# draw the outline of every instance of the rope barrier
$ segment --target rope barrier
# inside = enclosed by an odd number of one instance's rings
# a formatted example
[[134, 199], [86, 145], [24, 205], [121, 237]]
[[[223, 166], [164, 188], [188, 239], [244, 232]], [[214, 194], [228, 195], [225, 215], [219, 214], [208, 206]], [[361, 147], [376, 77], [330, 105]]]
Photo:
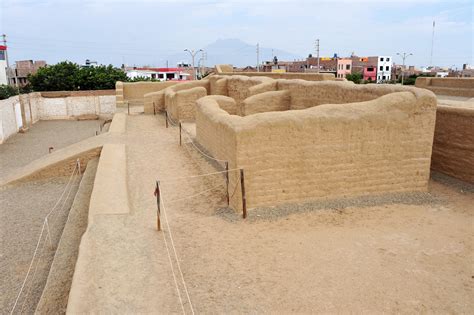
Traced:
[[162, 180], [160, 178], [160, 183], [163, 182], [172, 182], [187, 179], [196, 178], [221, 174], [228, 172], [236, 171], [240, 171], [240, 169], [236, 169], [238, 168], [234, 169], [231, 169], [222, 171], [218, 171], [214, 172], [201, 174], [189, 176], [166, 179]]
[[218, 162], [227, 162], [227, 160], [219, 159], [213, 157], [207, 154], [197, 147], [193, 140], [188, 136], [186, 131], [185, 130], [185, 135], [187, 136], [190, 141], [190, 142], [196, 149], [198, 151], [204, 156], [210, 159], [214, 160]]
[[[36, 257], [41, 240], [46, 229], [51, 241], [52, 239], [49, 231], [48, 222], [49, 217], [54, 211], [59, 204], [66, 191], [71, 183], [73, 177], [77, 170], [79, 165], [79, 161], [78, 160], [72, 172], [64, 189], [59, 198], [51, 209], [45, 217], [43, 223], [37, 243], [31, 260], [25, 277], [23, 281], [20, 289], [15, 300], [15, 302], [9, 314], [13, 314], [14, 311], [23, 292], [27, 280]], [[38, 262], [35, 268], [34, 277], [36, 272], [39, 262]], [[28, 297], [31, 287], [34, 284], [32, 283], [29, 290], [28, 288], [28, 293], [27, 297]], [[45, 241], [41, 251], [43, 251], [46, 240]], [[23, 304], [22, 307], [23, 310]]]
[[168, 113], [169, 112], [166, 112], [166, 116], [165, 116], [169, 123], [171, 123], [171, 125], [176, 127], [178, 124], [172, 120]]
[[193, 195], [181, 198], [174, 199], [170, 201], [168, 201], [168, 204], [171, 203], [184, 200], [190, 199], [203, 194], [207, 192], [211, 191], [221, 186], [223, 184], [220, 184], [211, 188], [200, 192]]
[[186, 294], [192, 314], [194, 315], [195, 314], [194, 310], [189, 294], [184, 277], [184, 276], [181, 269], [179, 260], [172, 235], [172, 233], [167, 216], [164, 199], [162, 195], [161, 197], [161, 201], [163, 206], [163, 213], [164, 215], [167, 228], [171, 242], [178, 268], [181, 278]]
[[184, 306], [179, 288], [176, 277], [173, 264], [172, 263], [171, 256], [165, 234], [163, 233], [162, 233], [165, 244], [165, 245], [167, 252], [169, 261], [171, 268], [174, 281], [176, 289], [180, 303], [183, 313], [183, 314], [187, 314], [185, 312]]

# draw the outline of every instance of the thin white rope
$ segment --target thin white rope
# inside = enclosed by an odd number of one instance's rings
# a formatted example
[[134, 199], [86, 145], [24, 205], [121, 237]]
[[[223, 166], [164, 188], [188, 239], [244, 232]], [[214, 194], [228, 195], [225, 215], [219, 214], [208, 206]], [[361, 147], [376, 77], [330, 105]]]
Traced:
[[177, 123], [173, 121], [168, 113], [168, 111], [166, 111], [165, 118], [170, 122], [172, 126], [177, 126]]
[[76, 171], [77, 167], [77, 162], [73, 170], [72, 174], [71, 174], [67, 184], [66, 184], [65, 188], [59, 198], [56, 203], [51, 210], [46, 216], [45, 218], [48, 218], [49, 216], [55, 209], [60, 202], [69, 185], [71, 182], [72, 178]]
[[18, 303], [20, 297], [22, 293], [29, 275], [34, 261], [38, 250], [39, 245], [47, 223], [47, 219], [57, 206], [61, 200], [67, 188], [71, 182], [72, 177], [74, 174], [77, 168], [77, 162], [76, 165], [65, 187], [65, 188], [57, 201], [53, 207], [48, 213], [45, 217], [43, 221], [43, 225], [38, 239], [37, 244], [30, 263], [27, 273], [24, 279], [21, 287], [19, 292], [16, 297], [15, 302], [10, 312], [12, 315]]
[[169, 261], [171, 268], [174, 281], [176, 289], [180, 303], [183, 313], [183, 314], [187, 314], [185, 312], [184, 305], [182, 300], [181, 295], [177, 281], [174, 269], [171, 258], [171, 255], [169, 250], [168, 243], [166, 239], [165, 233], [162, 233], [165, 244], [165, 245], [167, 252]]
[[171, 243], [174, 253], [178, 268], [179, 272], [180, 272], [181, 278], [186, 294], [192, 314], [195, 314], [194, 310], [189, 294], [180, 265], [180, 264], [172, 235], [172, 233], [167, 216], [163, 195], [161, 195], [161, 200], [163, 207], [163, 211], [167, 227], [168, 232], [170, 237]]
[[160, 179], [160, 183], [163, 182], [172, 182], [180, 180], [195, 178], [209, 176], [226, 173], [226, 172], [239, 171], [241, 170], [237, 168], [233, 169], [231, 169], [222, 171], [218, 171], [214, 172], [201, 174], [189, 176], [166, 179], [163, 179], [165, 180]]
[[23, 303], [21, 308], [20, 313], [21, 314], [23, 313], [23, 309], [27, 301], [32, 288], [34, 284], [34, 282], [38, 268], [44, 253], [45, 243], [46, 245], [46, 238], [43, 243], [42, 247], [40, 251], [40, 255], [37, 261], [36, 265], [31, 282], [26, 294], [26, 296]]
[[186, 196], [188, 197], [179, 198], [168, 201], [168, 204], [171, 203], [184, 200], [190, 199], [203, 194], [207, 192], [211, 191], [223, 185], [224, 184], [220, 184], [213, 187], [195, 194], [194, 195]]
[[193, 146], [203, 155], [210, 159], [220, 162], [227, 162], [227, 160], [219, 159], [213, 157], [207, 154], [197, 147], [193, 140], [189, 137], [188, 133], [185, 130], [185, 136], [188, 137], [188, 138]]
[[43, 221], [43, 224], [40, 235], [31, 261], [25, 278], [23, 282], [12, 309], [11, 308], [10, 314], [12, 314], [16, 307], [19, 299], [23, 290], [27, 279], [32, 267], [34, 260], [34, 259], [36, 256], [37, 251], [39, 247], [40, 242], [45, 228], [45, 221]]

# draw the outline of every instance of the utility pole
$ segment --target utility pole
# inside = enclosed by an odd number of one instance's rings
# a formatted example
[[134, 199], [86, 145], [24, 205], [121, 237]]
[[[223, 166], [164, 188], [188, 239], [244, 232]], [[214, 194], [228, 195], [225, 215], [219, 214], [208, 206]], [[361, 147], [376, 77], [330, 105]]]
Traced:
[[203, 52], [202, 57], [202, 64], [201, 77], [201, 79], [204, 74], [205, 68], [205, 62], [207, 59], [207, 52]]
[[430, 61], [430, 66], [433, 66], [433, 56], [434, 40], [435, 25], [435, 21], [433, 21], [432, 32], [431, 50]]
[[195, 81], [197, 79], [197, 75], [195, 67], [195, 57], [199, 52], [203, 52], [202, 48], [201, 50], [200, 48], [198, 51], [186, 49], [183, 51], [187, 51], [191, 55], [192, 59], [193, 75]]
[[397, 55], [401, 56], [403, 61], [402, 74], [402, 78], [401, 83], [403, 86], [404, 80], [405, 64], [405, 62], [406, 58], [414, 54], [410, 53], [402, 52], [404, 53], [397, 53]]
[[258, 73], [260, 68], [259, 65], [259, 52], [260, 54], [259, 49], [259, 43], [257, 43], [256, 48], [257, 64], [257, 71]]
[[7, 84], [10, 84], [10, 80], [9, 73], [10, 72], [8, 56], [8, 49], [7, 45], [6, 34], [2, 34], [3, 47], [4, 46], [6, 47], [5, 54], [6, 66]]
[[317, 57], [317, 71], [319, 74], [320, 70], [320, 54], [319, 56], [320, 50], [320, 40], [318, 39], [316, 39], [315, 44], [316, 51]]

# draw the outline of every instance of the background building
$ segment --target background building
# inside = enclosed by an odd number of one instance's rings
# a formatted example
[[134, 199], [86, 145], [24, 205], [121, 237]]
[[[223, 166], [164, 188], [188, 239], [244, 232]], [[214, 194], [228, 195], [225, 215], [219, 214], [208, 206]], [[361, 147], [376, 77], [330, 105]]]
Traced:
[[24, 60], [15, 62], [15, 68], [9, 70], [10, 76], [10, 80], [11, 84], [15, 85], [24, 86], [28, 84], [27, 76], [30, 74], [35, 74], [39, 68], [47, 66], [46, 61], [41, 60], [37, 61], [29, 60]]
[[191, 76], [185, 69], [181, 68], [163, 68], [141, 67], [126, 67], [125, 71], [128, 78], [132, 79], [140, 77], [146, 78], [154, 80], [164, 81], [173, 80], [179, 81], [184, 80], [190, 80]]
[[393, 61], [391, 56], [378, 56], [377, 69], [377, 83], [379, 83], [391, 80], [392, 66]]
[[339, 78], [345, 78], [347, 74], [351, 74], [352, 72], [352, 59], [348, 58], [339, 58], [337, 61], [337, 73], [336, 77]]
[[4, 84], [4, 85], [8, 84], [7, 69], [8, 65], [7, 64], [6, 57], [7, 59], [7, 47], [2, 45], [0, 45], [0, 84]]

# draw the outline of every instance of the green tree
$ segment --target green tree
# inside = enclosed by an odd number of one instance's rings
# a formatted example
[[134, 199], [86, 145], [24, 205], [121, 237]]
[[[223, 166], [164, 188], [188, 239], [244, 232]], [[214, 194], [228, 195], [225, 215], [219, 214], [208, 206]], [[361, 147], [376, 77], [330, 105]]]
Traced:
[[85, 90], [114, 89], [116, 81], [127, 81], [126, 75], [122, 70], [112, 66], [82, 67], [75, 63], [64, 61], [57, 64], [40, 68], [37, 73], [29, 75], [28, 78], [32, 90], [37, 91], [62, 91]]
[[2, 85], [4, 84], [0, 85], [0, 100], [6, 99], [10, 97], [18, 94], [18, 89], [15, 87], [8, 85]]
[[355, 72], [357, 73], [348, 74], [346, 75], [346, 79], [355, 83], [356, 84], [360, 84], [362, 80], [363, 77], [361, 73], [359, 73]]

